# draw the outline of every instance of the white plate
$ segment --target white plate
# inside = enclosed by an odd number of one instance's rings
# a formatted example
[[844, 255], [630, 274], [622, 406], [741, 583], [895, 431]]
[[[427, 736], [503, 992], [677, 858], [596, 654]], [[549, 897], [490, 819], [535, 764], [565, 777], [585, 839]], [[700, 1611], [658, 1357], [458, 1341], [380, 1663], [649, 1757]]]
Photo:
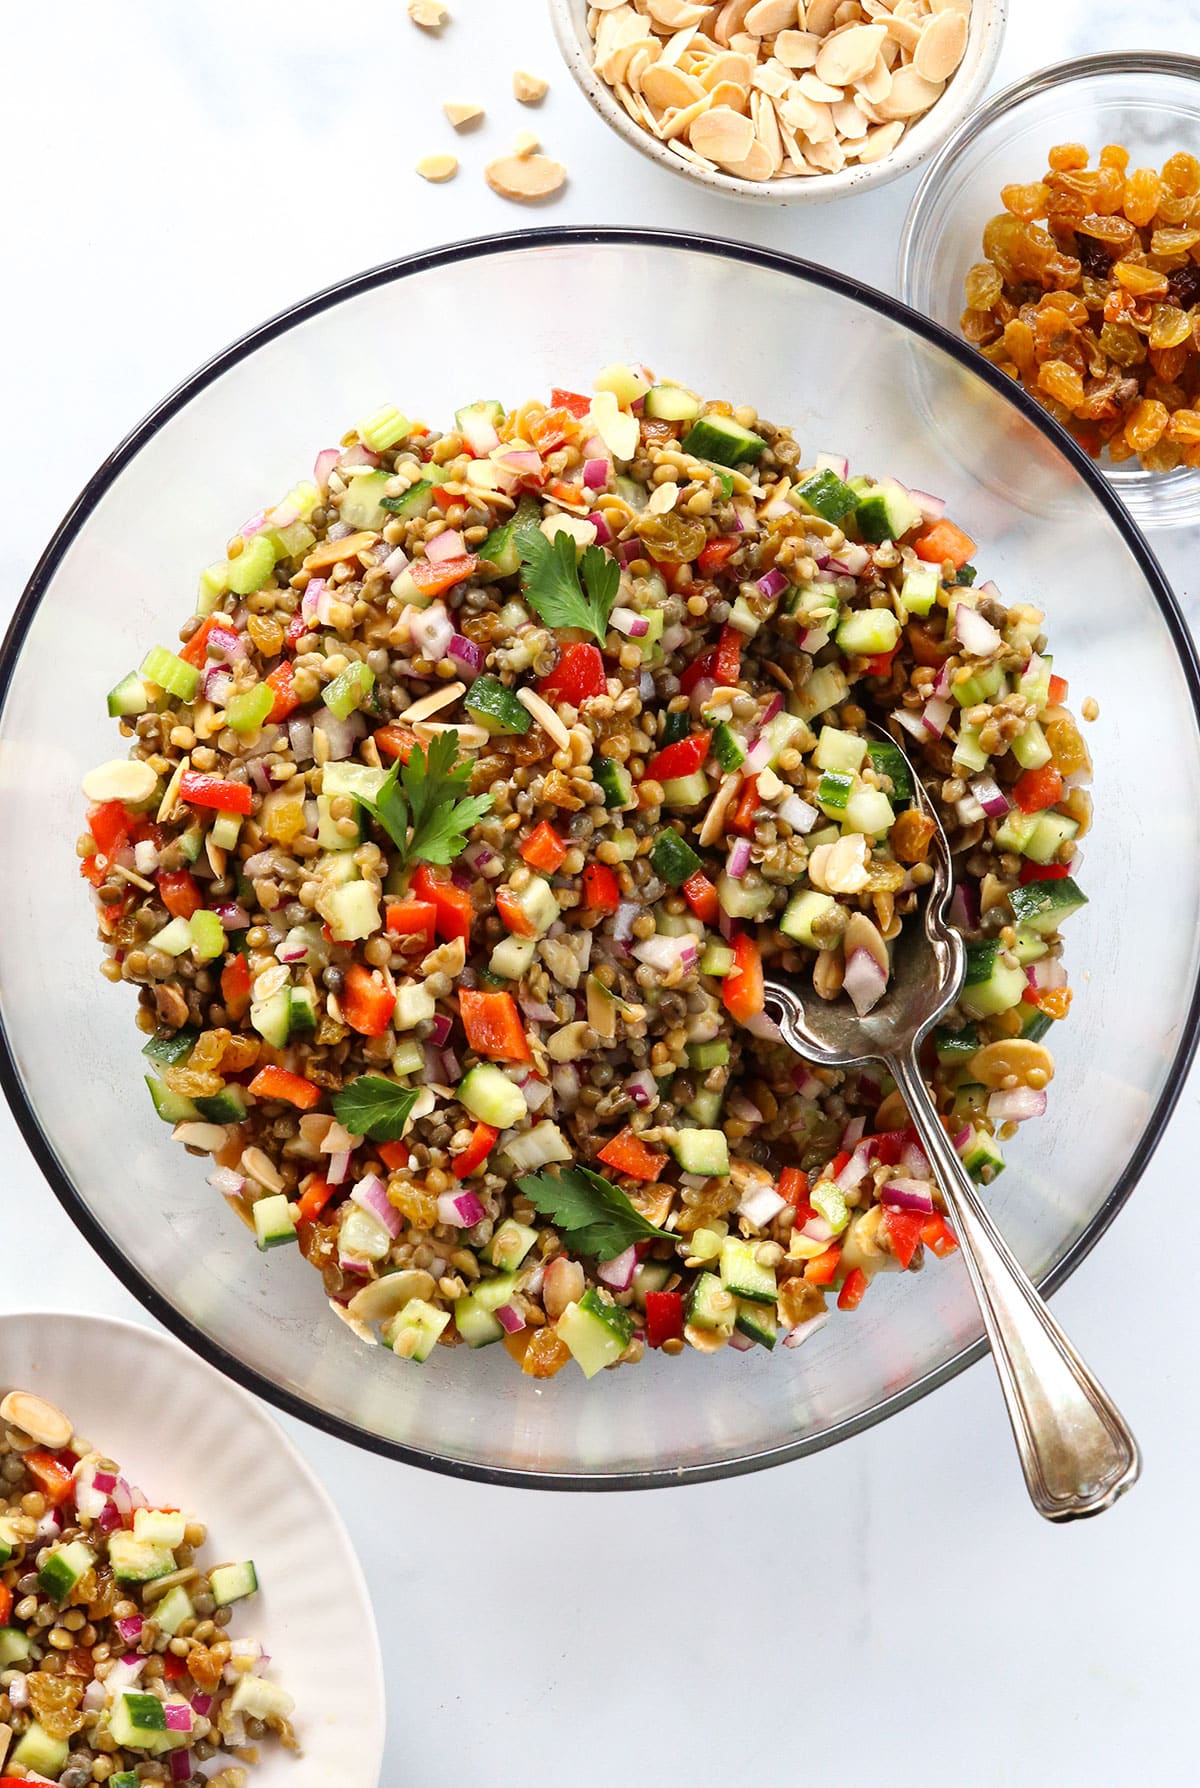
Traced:
[[35, 1389], [68, 1413], [80, 1434], [119, 1462], [126, 1477], [149, 1496], [181, 1507], [208, 1524], [207, 1559], [253, 1558], [261, 1584], [259, 1595], [235, 1609], [231, 1630], [255, 1636], [272, 1658], [269, 1675], [294, 1696], [302, 1757], [265, 1745], [248, 1781], [255, 1788], [378, 1788], [385, 1732], [385, 1694], [377, 1631], [364, 1577], [334, 1505], [294, 1447], [253, 1399], [169, 1337], [120, 1320], [55, 1312], [0, 1314], [0, 1387]]

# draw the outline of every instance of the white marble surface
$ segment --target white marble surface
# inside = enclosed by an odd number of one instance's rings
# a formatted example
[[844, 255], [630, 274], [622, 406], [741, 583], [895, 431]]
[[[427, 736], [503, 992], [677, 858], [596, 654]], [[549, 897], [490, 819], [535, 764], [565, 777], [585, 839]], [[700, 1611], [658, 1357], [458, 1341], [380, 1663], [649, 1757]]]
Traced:
[[[1071, 1530], [1052, 1531], [1027, 1510], [990, 1366], [982, 1365], [891, 1423], [833, 1451], [758, 1477], [648, 1496], [543, 1496], [457, 1483], [363, 1455], [292, 1422], [287, 1427], [337, 1496], [373, 1582], [391, 1683], [387, 1783], [473, 1788], [561, 1774], [595, 1788], [631, 1767], [676, 1778], [1005, 1787], [1095, 1788], [1127, 1773], [1181, 1782], [1193, 1724], [1197, 1445], [1192, 1360], [1200, 1335], [1189, 1252], [1199, 1127], [1195, 1078], [1139, 1193], [1055, 1305], [1134, 1423], [1146, 1452], [1145, 1480], [1113, 1514]], [[695, 193], [612, 141], [560, 69], [540, 0], [449, 0], [456, 18], [437, 40], [413, 30], [399, 0], [331, 6], [310, 0], [49, 0], [5, 9], [0, 154], [4, 175], [0, 476], [8, 493], [0, 533], [0, 625], [67, 502], [112, 444], [157, 398], [227, 340], [309, 290], [400, 252], [521, 225], [523, 216], [487, 190], [479, 171], [520, 126], [533, 126], [572, 172], [568, 192], [535, 221], [648, 223], [769, 242], [891, 287], [895, 238], [916, 177], [832, 209], [765, 211]], [[0, 1299], [142, 1316], [52, 1201], [5, 1111], [0, 1113], [0, 1201], [10, 1246]], [[997, 85], [1069, 53], [1200, 44], [1200, 3], [1138, 8], [1071, 0], [1014, 0]], [[459, 95], [488, 103], [484, 129], [456, 143], [464, 168], [454, 185], [431, 188], [410, 175], [416, 157], [450, 141], [439, 103]], [[535, 114], [510, 99], [509, 72], [518, 63], [549, 75], [552, 92]], [[1184, 599], [1200, 597], [1192, 545], [1177, 537], [1160, 545]]]

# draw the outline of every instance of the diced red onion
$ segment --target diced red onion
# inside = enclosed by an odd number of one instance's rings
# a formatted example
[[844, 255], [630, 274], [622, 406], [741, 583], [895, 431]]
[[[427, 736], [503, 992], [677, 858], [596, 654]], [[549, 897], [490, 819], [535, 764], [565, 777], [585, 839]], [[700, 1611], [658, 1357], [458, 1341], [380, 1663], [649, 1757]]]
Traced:
[[369, 1276], [371, 1263], [367, 1260], [347, 1253], [343, 1250], [339, 1250], [338, 1262], [339, 1268], [343, 1273], [351, 1273], [364, 1277]]
[[195, 1713], [202, 1718], [208, 1717], [210, 1711], [213, 1704], [214, 1696], [203, 1693], [198, 1693], [191, 1697], [191, 1705]]
[[1000, 591], [993, 580], [988, 580], [984, 583], [977, 586], [978, 596], [983, 597], [988, 597], [998, 601], [1002, 601]]
[[1068, 986], [1068, 978], [1065, 968], [1060, 959], [1047, 957], [1027, 966], [1026, 975], [1031, 987], [1038, 992], [1056, 990]]
[[496, 451], [493, 455], [501, 465], [523, 476], [539, 476], [543, 469], [543, 464], [540, 454], [531, 449], [506, 448]]
[[459, 665], [471, 679], [479, 675], [483, 667], [485, 655], [480, 645], [458, 633], [453, 633], [447, 649], [447, 655]]
[[765, 1228], [787, 1206], [787, 1202], [778, 1192], [774, 1185], [769, 1182], [755, 1182], [737, 1206], [738, 1213], [756, 1228]]
[[486, 874], [491, 867], [499, 862], [495, 852], [484, 841], [477, 840], [470, 844], [462, 853], [462, 859], [472, 870], [481, 875]]
[[[953, 711], [951, 704], [947, 699], [934, 697], [927, 702], [921, 717], [921, 722], [926, 732], [937, 738], [942, 738]], [[905, 710], [897, 710], [896, 718], [904, 720]]]
[[761, 1124], [764, 1120], [762, 1111], [748, 1096], [740, 1092], [735, 1092], [729, 1097], [726, 1107], [730, 1115], [743, 1122], [753, 1125]]
[[774, 599], [781, 595], [788, 587], [788, 579], [785, 573], [777, 568], [773, 568], [756, 581], [756, 588], [765, 598]]
[[456, 529], [448, 528], [425, 541], [425, 556], [428, 563], [439, 564], [450, 559], [466, 556], [467, 549], [461, 534]]
[[443, 1065], [442, 1076], [444, 1081], [451, 1083], [457, 1083], [462, 1074], [461, 1065], [457, 1056], [452, 1049], [446, 1049], [443, 1053]]
[[928, 731], [920, 715], [901, 708], [893, 711], [890, 717], [901, 725], [908, 732], [921, 743], [927, 743], [929, 735]]
[[349, 449], [342, 452], [340, 456], [340, 461], [343, 465], [350, 466], [366, 465], [373, 468], [379, 466], [381, 456], [361, 443], [358, 443]]
[[697, 955], [697, 939], [689, 933], [679, 937], [670, 937], [658, 934], [639, 942], [633, 946], [633, 956], [665, 975], [678, 964], [686, 973], [695, 966]]
[[844, 988], [851, 1000], [859, 1017], [866, 1017], [886, 991], [887, 976], [870, 951], [861, 948], [853, 951], [845, 967]]
[[411, 634], [422, 655], [436, 663], [444, 656], [455, 633], [455, 628], [445, 607], [441, 602], [436, 602], [427, 609], [411, 616], [409, 624]]
[[448, 1014], [442, 1013], [436, 1013], [430, 1022], [431, 1026], [429, 1040], [435, 1047], [440, 1048], [446, 1043], [450, 1035], [452, 1027], [452, 1020]]
[[882, 1189], [881, 1198], [884, 1205], [894, 1208], [911, 1210], [932, 1214], [934, 1208], [931, 1185], [927, 1182], [906, 1178], [897, 1178], [886, 1183]]
[[990, 657], [1000, 650], [1003, 645], [1002, 635], [976, 609], [961, 601], [955, 607], [954, 624], [955, 635], [968, 653], [975, 657]]
[[747, 840], [739, 838], [732, 843], [729, 850], [726, 866], [727, 873], [732, 880], [739, 880], [743, 878], [750, 864], [751, 848]]
[[931, 1164], [920, 1142], [914, 1137], [905, 1145], [899, 1164], [905, 1176], [921, 1180], [930, 1180], [933, 1176]]
[[851, 1157], [837, 1177], [836, 1183], [838, 1190], [844, 1194], [855, 1190], [867, 1176], [873, 1150], [870, 1141], [859, 1140], [854, 1147]]
[[252, 759], [248, 766], [250, 776], [256, 787], [262, 794], [270, 794], [272, 787], [271, 780], [265, 764], [259, 759]]
[[847, 574], [853, 577], [858, 577], [866, 570], [870, 562], [870, 551], [859, 543], [846, 541], [838, 551], [838, 559], [846, 568]]
[[518, 1333], [526, 1326], [524, 1317], [518, 1309], [512, 1304], [505, 1304], [496, 1309], [495, 1314], [497, 1319], [506, 1333]]
[[602, 490], [608, 485], [611, 469], [608, 458], [595, 457], [586, 459], [584, 463], [583, 477], [585, 485], [591, 490]]
[[842, 1150], [853, 1149], [862, 1138], [865, 1131], [865, 1118], [861, 1115], [847, 1122], [842, 1134], [840, 1146]]
[[629, 901], [620, 901], [613, 918], [612, 934], [614, 941], [620, 943], [627, 942], [632, 936], [633, 923], [640, 913], [639, 904]]
[[531, 1023], [556, 1023], [557, 1015], [553, 1007], [544, 1001], [537, 1001], [523, 994], [518, 994], [518, 1003], [523, 1014]]
[[621, 565], [626, 566], [643, 555], [644, 549], [643, 545], [639, 538], [635, 537], [618, 543], [615, 550], [615, 556]]
[[629, 1290], [638, 1261], [637, 1246], [631, 1245], [615, 1257], [599, 1262], [596, 1269], [598, 1279], [618, 1291]]
[[987, 1114], [992, 1123], [1021, 1122], [1044, 1115], [1047, 1107], [1047, 1093], [1025, 1085], [1009, 1090], [997, 1090], [990, 1095], [987, 1106]]
[[803, 1097], [810, 1100], [818, 1099], [826, 1090], [823, 1085], [807, 1067], [799, 1066], [792, 1071], [793, 1083], [798, 1093]]
[[289, 743], [293, 757], [299, 762], [310, 760], [313, 754], [313, 723], [305, 718], [293, 718], [288, 721], [287, 727]]
[[632, 639], [640, 639], [648, 636], [650, 625], [648, 617], [626, 607], [615, 607], [610, 614], [610, 624], [619, 632]]
[[919, 508], [924, 519], [931, 523], [940, 519], [944, 514], [946, 506], [945, 499], [915, 488], [910, 488], [908, 494]]
[[752, 1351], [758, 1345], [752, 1338], [736, 1328], [728, 1335], [728, 1345], [735, 1351], [746, 1353]]
[[143, 1616], [136, 1615], [119, 1619], [115, 1623], [117, 1630], [121, 1637], [127, 1644], [134, 1645], [139, 1642], [145, 1622]]
[[614, 537], [606, 519], [600, 511], [592, 511], [587, 518], [596, 529], [596, 544], [605, 547], [613, 546]]
[[243, 906], [235, 902], [222, 902], [211, 909], [216, 915], [227, 932], [246, 930], [250, 924], [250, 915]]
[[[190, 1747], [171, 1751], [170, 1757], [172, 1780], [176, 1782], [187, 1782], [191, 1777], [193, 1769], [193, 1762]], [[168, 1708], [167, 1721], [168, 1728], [171, 1724], [170, 1712]], [[190, 1726], [184, 1729], [190, 1731]]]
[[650, 701], [654, 698], [655, 689], [653, 676], [649, 670], [643, 670], [639, 676], [639, 694], [644, 702]]
[[968, 1124], [962, 1127], [952, 1140], [954, 1148], [960, 1152], [969, 1140], [972, 1133], [972, 1127]]
[[438, 1198], [438, 1222], [457, 1227], [472, 1227], [486, 1216], [486, 1210], [476, 1192], [462, 1191], [458, 1193], [445, 1193]]
[[550, 1084], [531, 1075], [522, 1086], [527, 1108], [531, 1113], [539, 1110], [552, 1098], [552, 1090]]
[[740, 928], [737, 920], [721, 908], [718, 915], [718, 928], [723, 939], [727, 942], [732, 941], [738, 934]]
[[764, 1012], [760, 1012], [745, 1021], [744, 1028], [756, 1037], [769, 1042], [779, 1044], [783, 1043], [783, 1037], [776, 1023]]
[[960, 930], [974, 930], [979, 923], [979, 895], [973, 885], [966, 881], [957, 883], [950, 903], [949, 914], [950, 923]]
[[771, 520], [778, 519], [785, 515], [794, 515], [795, 511], [790, 499], [790, 491], [786, 484], [762, 508], [761, 513], [763, 520]]
[[745, 776], [755, 775], [767, 768], [772, 752], [771, 740], [760, 736], [749, 748], [744, 762], [740, 768]]
[[768, 699], [759, 717], [758, 724], [760, 728], [764, 728], [783, 710], [783, 696], [776, 691]]
[[829, 1311], [824, 1311], [796, 1325], [784, 1336], [783, 1345], [789, 1348], [795, 1348], [801, 1345], [830, 1321]]
[[399, 1234], [403, 1221], [401, 1213], [389, 1200], [386, 1186], [377, 1175], [371, 1174], [358, 1181], [350, 1194], [352, 1201], [377, 1219], [393, 1240]]
[[301, 601], [301, 620], [310, 625], [318, 620], [321, 601], [328, 588], [328, 581], [323, 578], [311, 578], [305, 588]]
[[657, 1093], [657, 1087], [650, 1069], [642, 1069], [630, 1076], [626, 1082], [626, 1090], [637, 1106], [646, 1107], [653, 1101]]
[[331, 448], [322, 451], [317, 455], [313, 470], [313, 480], [319, 486], [323, 487], [327, 484], [329, 475], [338, 462], [341, 452], [341, 448]]
[[949, 699], [952, 694], [952, 688], [949, 661], [945, 660], [941, 665], [932, 692], [934, 696], [940, 699]]
[[971, 779], [970, 786], [975, 797], [988, 817], [999, 818], [1009, 811], [1010, 804], [993, 777], [986, 774], [979, 774]]
[[94, 1678], [87, 1686], [82, 1696], [81, 1705], [87, 1713], [99, 1713], [106, 1705], [107, 1693], [104, 1683]]
[[123, 1517], [113, 1502], [109, 1501], [105, 1505], [97, 1519], [97, 1529], [104, 1534], [108, 1534], [123, 1525]]
[[117, 1481], [115, 1474], [107, 1471], [95, 1470], [92, 1476], [93, 1487], [106, 1495], [114, 1489]]
[[325, 1177], [330, 1186], [339, 1186], [344, 1183], [349, 1172], [351, 1155], [349, 1150], [330, 1153], [327, 1158]]
[[797, 834], [806, 835], [816, 824], [820, 816], [818, 810], [793, 792], [776, 805], [775, 811], [789, 826]]
[[689, 637], [689, 630], [681, 624], [676, 623], [664, 629], [660, 642], [664, 653], [670, 655], [681, 647]]
[[326, 710], [317, 723], [324, 736], [330, 761], [339, 762], [350, 758], [354, 751], [359, 733], [353, 722], [354, 716], [343, 719]]
[[689, 699], [689, 708], [693, 716], [701, 716], [709, 704], [716, 686], [714, 678], [709, 677], [703, 677], [692, 688]]
[[232, 675], [223, 663], [214, 663], [206, 668], [203, 678], [203, 698], [219, 708], [225, 706], [232, 688]]
[[984, 809], [973, 794], [967, 794], [955, 803], [955, 816], [961, 826], [968, 827], [980, 823], [987, 817]]
[[213, 626], [207, 635], [206, 648], [210, 657], [222, 659], [231, 665], [247, 657], [247, 649], [244, 637], [231, 629], [220, 626]]
[[261, 510], [243, 524], [238, 531], [242, 538], [249, 539], [261, 532], [266, 525], [266, 514], [265, 510]]
[[117, 1483], [112, 1493], [114, 1503], [120, 1513], [125, 1516], [131, 1513], [133, 1505], [130, 1487], [124, 1478], [118, 1477]]
[[190, 1706], [182, 1703], [168, 1703], [164, 1705], [166, 1731], [189, 1732], [193, 1724], [193, 1716]]
[[580, 1083], [579, 1074], [573, 1063], [557, 1064], [552, 1071], [551, 1078], [556, 1099], [564, 1110], [573, 1110], [578, 1101], [580, 1092]]
[[814, 470], [830, 470], [839, 479], [844, 480], [848, 477], [849, 462], [847, 457], [822, 451], [816, 457], [814, 464]]
[[[226, 1197], [239, 1197], [245, 1187], [245, 1179], [231, 1168], [217, 1167], [208, 1177], [207, 1182]], [[120, 1494], [120, 1480], [113, 1492], [114, 1499], [118, 1499]]]

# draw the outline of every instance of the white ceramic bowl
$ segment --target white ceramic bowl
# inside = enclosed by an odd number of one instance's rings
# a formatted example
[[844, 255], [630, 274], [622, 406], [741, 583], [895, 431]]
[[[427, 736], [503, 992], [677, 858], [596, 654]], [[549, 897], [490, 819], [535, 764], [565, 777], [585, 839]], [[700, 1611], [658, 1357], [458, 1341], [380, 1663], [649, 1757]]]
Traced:
[[565, 61], [578, 86], [605, 123], [649, 159], [703, 189], [761, 203], [816, 204], [885, 184], [903, 174], [936, 152], [974, 108], [986, 88], [998, 58], [1006, 22], [1007, 0], [972, 0], [967, 44], [961, 63], [936, 104], [907, 131], [890, 154], [873, 163], [850, 166], [836, 174], [784, 177], [760, 183], [721, 172], [711, 172], [686, 161], [632, 120], [608, 86], [597, 76], [592, 65], [592, 43], [586, 26], [590, 0], [549, 0], [555, 35]]
[[264, 1744], [253, 1777], [254, 1788], [378, 1788], [384, 1741], [385, 1695], [378, 1636], [363, 1574], [333, 1503], [299, 1454], [257, 1402], [170, 1337], [118, 1319], [42, 1311], [0, 1315], [0, 1390], [33, 1389], [69, 1414], [79, 1433], [111, 1455], [147, 1496], [170, 1499], [207, 1524], [206, 1557], [254, 1559], [261, 1586], [259, 1594], [236, 1610], [230, 1632], [256, 1637], [271, 1656], [270, 1676], [294, 1696], [301, 1756]]

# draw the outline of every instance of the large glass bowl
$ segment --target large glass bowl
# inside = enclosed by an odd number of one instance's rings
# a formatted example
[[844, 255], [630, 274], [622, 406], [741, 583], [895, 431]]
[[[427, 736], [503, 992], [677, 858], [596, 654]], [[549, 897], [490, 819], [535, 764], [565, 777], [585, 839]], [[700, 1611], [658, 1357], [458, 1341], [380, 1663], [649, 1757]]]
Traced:
[[282, 1407], [333, 1433], [411, 1462], [499, 1482], [628, 1488], [748, 1470], [813, 1450], [877, 1421], [953, 1375], [980, 1352], [980, 1329], [964, 1269], [955, 1259], [878, 1281], [857, 1315], [838, 1317], [801, 1350], [650, 1359], [587, 1384], [573, 1369], [544, 1384], [521, 1376], [503, 1351], [438, 1350], [422, 1369], [361, 1345], [329, 1314], [316, 1276], [292, 1250], [261, 1256], [193, 1159], [173, 1145], [144, 1095], [131, 992], [101, 979], [90, 906], [74, 863], [82, 772], [115, 749], [103, 695], [153, 640], [171, 641], [192, 600], [198, 573], [242, 519], [310, 470], [314, 453], [382, 400], [437, 420], [480, 393], [513, 402], [557, 384], [585, 389], [599, 366], [627, 357], [795, 425], [806, 450], [848, 452], [855, 468], [890, 474], [948, 498], [950, 513], [980, 541], [978, 561], [1010, 599], [1033, 599], [1049, 610], [1057, 666], [1102, 713], [1090, 731], [1099, 801], [1082, 879], [1092, 902], [1069, 927], [1076, 1006], [1054, 1043], [1058, 1066], [1047, 1118], [1024, 1129], [990, 1202], [1032, 1277], [1051, 1289], [1081, 1260], [1129, 1194], [1158, 1140], [1196, 1042], [1200, 882], [1198, 666], [1173, 599], [1141, 537], [1101, 478], [1007, 381], [940, 329], [853, 282], [765, 250], [629, 230], [552, 230], [461, 245], [379, 269], [311, 299], [228, 349], [164, 402], [95, 474], [35, 570], [0, 660], [0, 792], [5, 871], [0, 883], [0, 1075], [30, 1148], [76, 1224], [146, 1307], [211, 1361]]
[[[982, 258], [981, 234], [988, 220], [1002, 210], [1001, 186], [1040, 180], [1049, 148], [1064, 141], [1085, 144], [1094, 162], [1104, 144], [1123, 144], [1131, 153], [1130, 167], [1159, 167], [1178, 150], [1196, 153], [1200, 132], [1200, 58], [1181, 54], [1134, 51], [1089, 56], [1047, 67], [1007, 88], [963, 120], [930, 163], [910, 207], [899, 250], [898, 287], [904, 301], [958, 334], [967, 269]], [[1182, 527], [1200, 524], [1200, 470], [1181, 467], [1170, 473], [1150, 473], [1133, 460], [1110, 465], [1105, 456], [1100, 469], [1136, 519], [1147, 527]]]

